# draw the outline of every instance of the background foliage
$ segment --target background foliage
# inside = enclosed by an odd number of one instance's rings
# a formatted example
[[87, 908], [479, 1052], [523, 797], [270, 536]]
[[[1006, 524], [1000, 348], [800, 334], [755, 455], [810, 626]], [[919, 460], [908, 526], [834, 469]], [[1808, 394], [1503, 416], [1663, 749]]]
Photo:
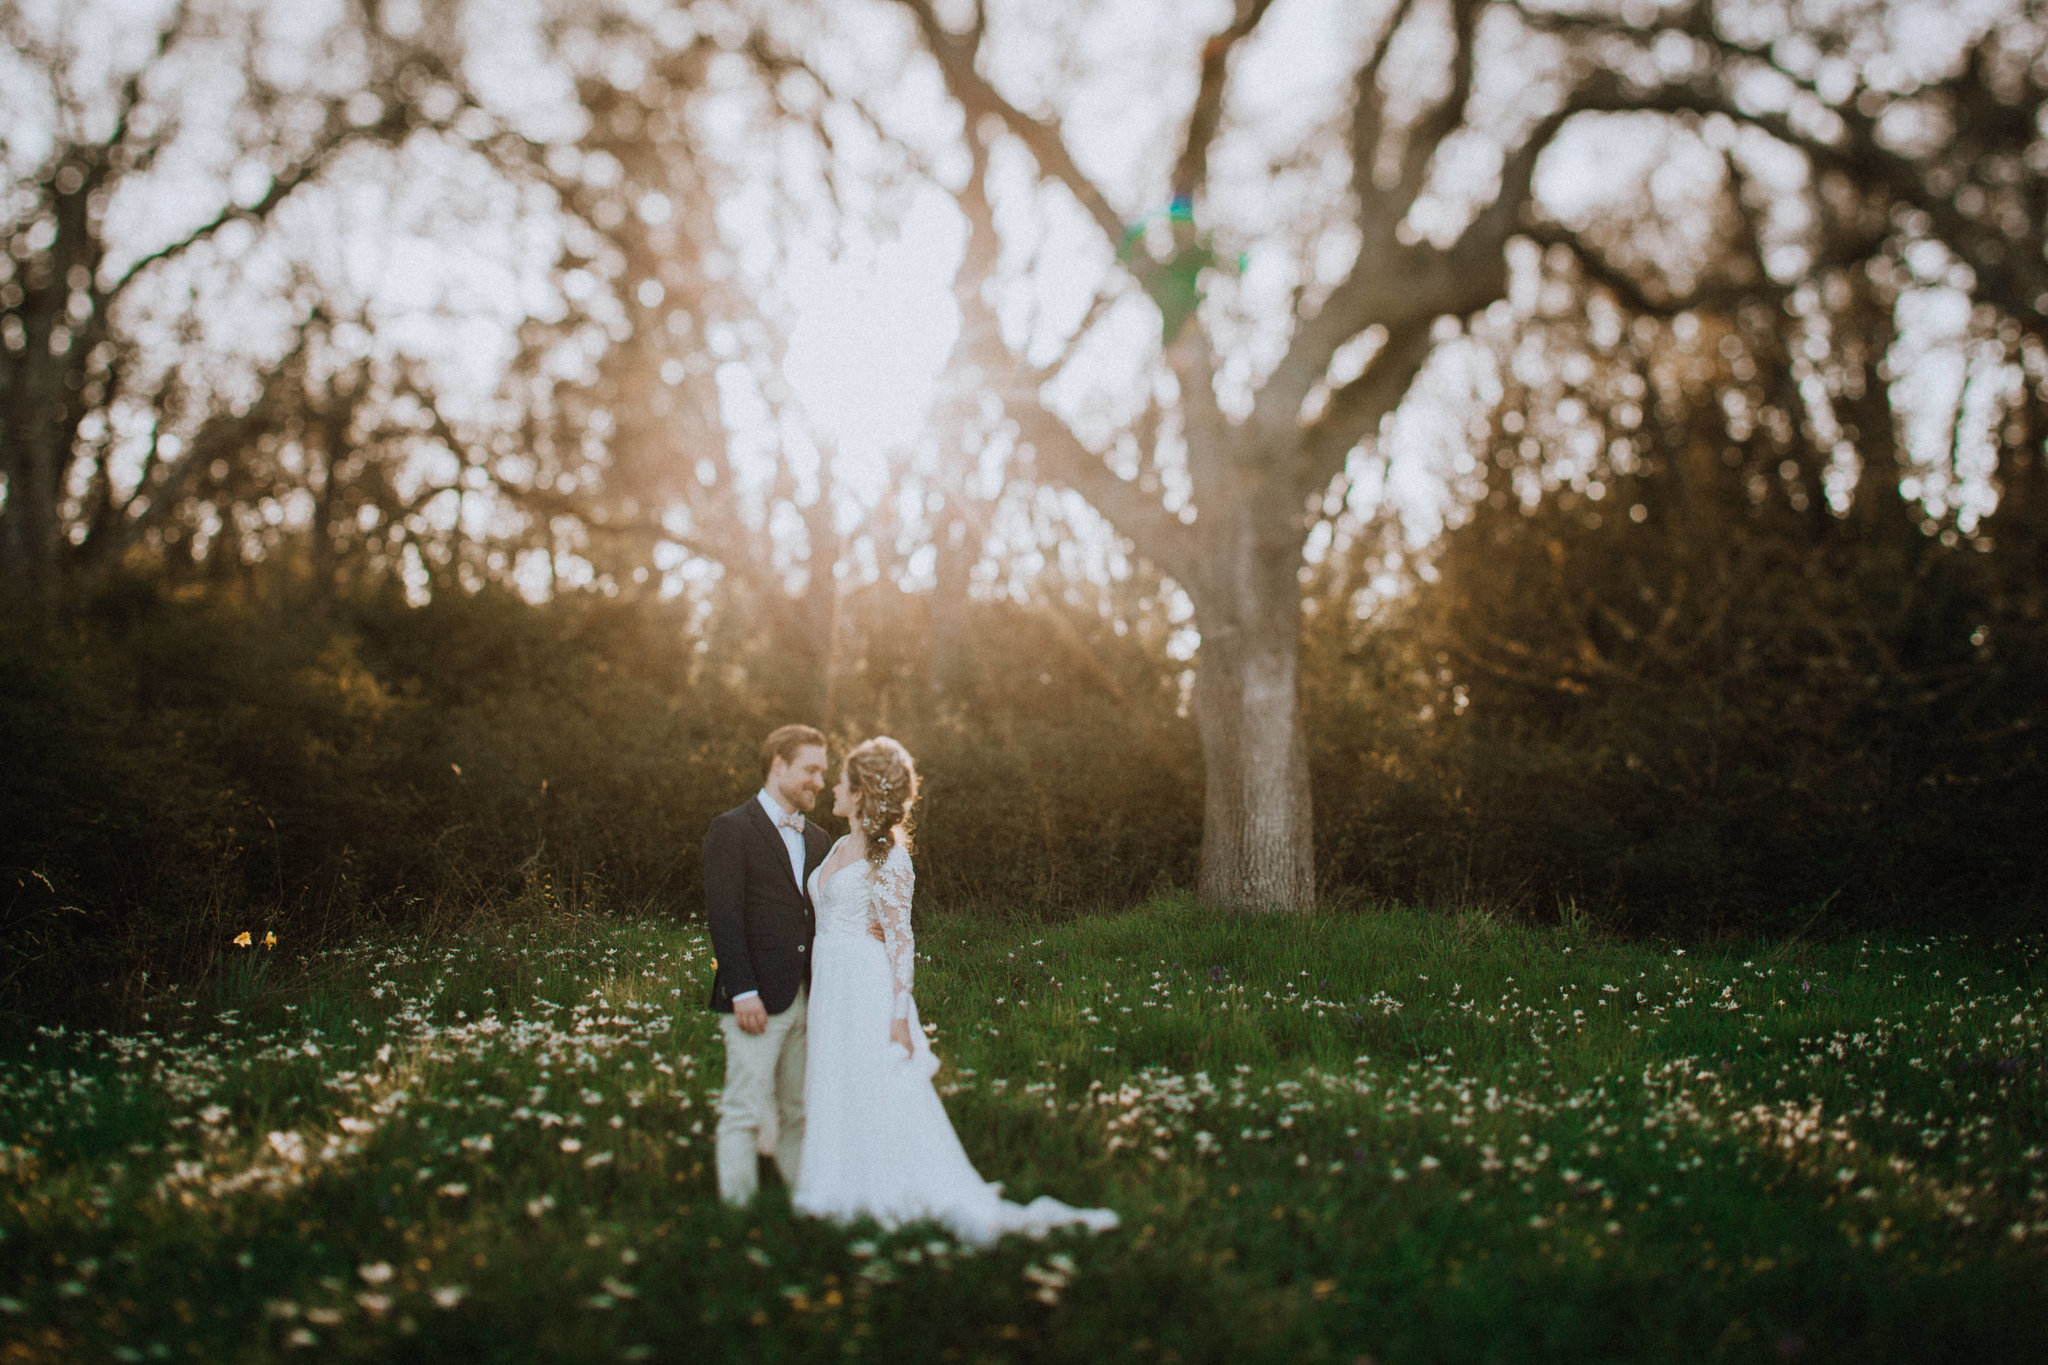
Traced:
[[[1995, 560], [1928, 541], [1911, 576], [1749, 526], [1741, 539], [1689, 547], [1626, 517], [1597, 520], [1567, 488], [1526, 509], [1488, 507], [1446, 537], [1424, 583], [1363, 621], [1351, 609], [1370, 538], [1325, 561], [1307, 614], [1304, 691], [1313, 726], [1319, 852], [1327, 894], [1417, 900], [1686, 937], [1881, 922], [1947, 926], [2006, 919], [2040, 884], [2044, 792], [2036, 743], [2039, 625], [2007, 602]], [[0, 662], [0, 745], [15, 757], [0, 788], [7, 994], [15, 1000], [146, 1000], [149, 970], [190, 980], [243, 928], [313, 947], [382, 923], [458, 925], [476, 915], [558, 907], [679, 918], [697, 914], [697, 842], [708, 820], [755, 789], [759, 736], [807, 707], [815, 680], [728, 604], [703, 618], [685, 604], [578, 593], [535, 606], [499, 589], [408, 606], [394, 588], [310, 611], [289, 596], [195, 594], [128, 577], [64, 633], [10, 632]], [[927, 794], [919, 831], [921, 905], [1061, 918], [1190, 884], [1201, 830], [1200, 762], [1165, 630], [1127, 630], [1068, 602], [967, 604], [949, 648], [934, 650], [928, 600], [884, 587], [846, 602], [832, 732], [840, 747], [869, 732], [896, 733], [920, 756]], [[1699, 583], [1675, 609], [1645, 602], [1645, 583]], [[1658, 496], [1647, 470], [1614, 497]]]
[[[250, 599], [182, 601], [132, 580], [104, 597], [91, 621], [62, 636], [10, 636], [4, 653], [0, 745], [16, 756], [0, 789], [8, 991], [32, 996], [116, 984], [134, 997], [148, 967], [190, 975], [239, 930], [274, 931], [307, 947], [390, 921], [448, 923], [485, 906], [615, 910], [677, 919], [698, 913], [698, 844], [709, 819], [757, 789], [759, 737], [793, 714], [810, 680], [769, 647], [711, 652], [675, 607], [573, 594], [536, 607], [498, 590], [411, 608], [394, 594], [361, 597], [320, 616]], [[1026, 608], [990, 606], [973, 613], [973, 674], [957, 696], [930, 690], [921, 657], [892, 657], [918, 605], [893, 594], [855, 613], [875, 640], [845, 684], [839, 746], [875, 728], [895, 732], [919, 754], [928, 798], [919, 830], [926, 896], [939, 903], [998, 902], [1054, 914], [1136, 898], [1185, 881], [1199, 827], [1192, 746], [1171, 674], [1103, 628], [1095, 684], [1076, 688], [1041, 665], [1091, 645]]]

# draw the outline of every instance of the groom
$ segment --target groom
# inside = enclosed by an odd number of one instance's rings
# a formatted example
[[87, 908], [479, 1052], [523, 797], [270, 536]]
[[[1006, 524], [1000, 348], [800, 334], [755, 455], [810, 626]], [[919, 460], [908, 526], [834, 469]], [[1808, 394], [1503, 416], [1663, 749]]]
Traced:
[[809, 874], [825, 859], [832, 841], [824, 829], [805, 818], [825, 784], [827, 754], [824, 734], [806, 725], [786, 725], [773, 731], [763, 743], [764, 786], [754, 797], [712, 820], [703, 846], [706, 911], [715, 959], [710, 1008], [728, 1016], [720, 1020], [726, 1051], [726, 1077], [717, 1132], [716, 1163], [721, 1197], [733, 1206], [750, 1203], [758, 1187], [758, 1156], [772, 1152], [784, 1183], [795, 1188], [804, 1132], [805, 1020], [815, 919], [807, 889]]

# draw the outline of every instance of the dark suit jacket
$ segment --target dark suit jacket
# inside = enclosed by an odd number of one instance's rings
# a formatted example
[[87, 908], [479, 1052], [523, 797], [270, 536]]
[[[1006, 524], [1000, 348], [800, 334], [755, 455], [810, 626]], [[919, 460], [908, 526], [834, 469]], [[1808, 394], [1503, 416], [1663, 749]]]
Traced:
[[[815, 916], [806, 889], [797, 884], [781, 834], [755, 796], [746, 802], [714, 819], [706, 833], [703, 850], [706, 913], [715, 959], [709, 1009], [730, 1013], [734, 995], [758, 990], [764, 1008], [773, 1015], [791, 1006], [801, 985], [808, 985]], [[831, 838], [824, 829], [806, 819], [804, 826], [804, 883], [829, 852]]]

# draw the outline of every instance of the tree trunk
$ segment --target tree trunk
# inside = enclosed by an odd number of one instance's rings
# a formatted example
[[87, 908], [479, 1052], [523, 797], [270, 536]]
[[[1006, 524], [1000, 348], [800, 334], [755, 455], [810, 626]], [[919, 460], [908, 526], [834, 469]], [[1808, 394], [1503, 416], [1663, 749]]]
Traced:
[[973, 569], [981, 551], [980, 539], [968, 518], [954, 510], [958, 494], [949, 494], [946, 510], [935, 529], [935, 585], [930, 597], [927, 677], [932, 692], [944, 696], [963, 696], [969, 691], [971, 655], [966, 637], [966, 619]]
[[2023, 393], [2001, 436], [1997, 474], [1998, 501], [1984, 527], [2000, 551], [2022, 551], [2032, 556], [2048, 541], [2048, 525], [2044, 525], [2044, 513], [2048, 513], [2048, 471], [2044, 471], [2044, 452], [2048, 452], [2048, 398], [2029, 376], [2022, 376]]
[[1256, 536], [1241, 521], [1238, 534], [1213, 547], [1210, 581], [1196, 594], [1196, 620], [1201, 633], [1194, 702], [1205, 767], [1204, 829], [1197, 894], [1210, 904], [1229, 909], [1302, 912], [1313, 908], [1315, 891], [1311, 799], [1306, 741], [1298, 682], [1300, 648], [1299, 533]]
[[58, 513], [66, 452], [63, 448], [68, 416], [61, 386], [61, 360], [49, 351], [62, 289], [46, 282], [35, 285], [18, 315], [27, 338], [21, 354], [7, 360], [14, 373], [8, 376], [4, 439], [8, 449], [9, 479], [5, 506], [8, 596], [19, 609], [43, 616], [57, 615], [62, 603], [62, 530]]
[[24, 528], [16, 506], [23, 486], [23, 465], [14, 458], [18, 448], [11, 439], [0, 435], [0, 458], [4, 458], [4, 464], [0, 464], [0, 476], [4, 476], [6, 487], [6, 504], [0, 506], [0, 605], [9, 605], [24, 588], [27, 580], [28, 562]]
[[50, 431], [35, 430], [29, 442], [22, 501], [23, 541], [26, 550], [24, 595], [33, 611], [48, 616], [60, 615], [64, 602], [62, 531], [58, 511], [64, 462]]
[[4, 457], [5, 501], [0, 507], [0, 603], [15, 611], [24, 611], [35, 598], [36, 588], [28, 511], [31, 461], [27, 458], [30, 435], [10, 422], [0, 434], [0, 457]]
[[790, 614], [796, 625], [796, 635], [787, 646], [790, 657], [800, 663], [808, 679], [798, 702], [806, 721], [829, 731], [837, 718], [841, 621], [844, 586], [836, 571], [843, 546], [834, 522], [830, 482], [822, 482], [817, 500], [803, 510], [809, 548], [808, 579], [803, 595]]
[[1900, 447], [1890, 388], [1892, 377], [1884, 356], [1895, 331], [1890, 301], [1876, 297], [1866, 278], [1858, 283], [1844, 327], [1850, 347], [1851, 378], [1855, 386], [1839, 403], [1845, 434], [1857, 453], [1861, 468], [1851, 494], [1850, 521], [1857, 535], [1867, 544], [1914, 544], [1919, 516], [1900, 493], [1901, 480], [1908, 472]]
[[[1205, 768], [1204, 828], [1198, 890], [1204, 902], [1231, 909], [1304, 911], [1312, 907], [1314, 897], [1312, 815], [1307, 756], [1297, 684], [1298, 639], [1249, 638], [1233, 629], [1204, 631], [1194, 697]], [[1299, 611], [1291, 601], [1281, 606], [1290, 617]]]
[[340, 453], [334, 444], [335, 437], [331, 425], [324, 433], [319, 452], [321, 482], [315, 493], [315, 503], [309, 539], [310, 595], [313, 608], [324, 615], [331, 607], [337, 585], [338, 563], [337, 529], [334, 523], [338, 497], [337, 482]]

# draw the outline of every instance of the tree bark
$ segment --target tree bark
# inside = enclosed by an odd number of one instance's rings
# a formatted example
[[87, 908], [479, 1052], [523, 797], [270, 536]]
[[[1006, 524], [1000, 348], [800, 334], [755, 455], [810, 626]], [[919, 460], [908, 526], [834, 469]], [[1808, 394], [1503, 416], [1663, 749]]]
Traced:
[[1204, 830], [1197, 891], [1203, 901], [1222, 908], [1253, 911], [1303, 911], [1314, 903], [1312, 812], [1306, 741], [1297, 685], [1299, 653], [1299, 594], [1290, 594], [1257, 623], [1204, 626], [1195, 691], [1195, 709], [1205, 768]]
[[9, 373], [5, 389], [8, 401], [3, 438], [8, 449], [9, 481], [5, 507], [7, 570], [17, 607], [33, 614], [53, 615], [62, 599], [62, 529], [58, 510], [64, 460], [60, 450], [72, 421], [61, 383], [60, 358], [52, 356], [51, 345], [65, 293], [58, 268], [36, 261], [23, 268], [32, 285], [16, 315], [25, 339], [19, 355], [7, 357]]
[[1201, 632], [1194, 701], [1205, 771], [1205, 810], [1198, 893], [1204, 901], [1222, 908], [1251, 911], [1305, 911], [1313, 907], [1315, 887], [1311, 792], [1304, 725], [1298, 683], [1301, 628], [1299, 569], [1302, 530], [1292, 500], [1269, 488], [1258, 490], [1233, 509], [1233, 515], [1199, 526], [1204, 568], [1189, 586]]
[[[352, 406], [351, 396], [340, 393], [340, 384], [331, 380], [323, 409], [314, 416], [318, 439], [309, 443], [308, 458], [318, 462], [320, 481], [314, 492], [315, 503], [309, 539], [310, 593], [314, 609], [323, 613], [330, 609], [336, 594], [340, 555], [339, 515], [341, 467], [345, 457]], [[455, 531], [460, 535], [460, 517]]]
[[981, 537], [960, 504], [962, 495], [951, 492], [935, 527], [933, 538], [936, 553], [935, 582], [929, 606], [928, 683], [935, 695], [958, 697], [967, 693], [971, 680], [966, 635], [966, 618], [973, 570], [981, 549]]

